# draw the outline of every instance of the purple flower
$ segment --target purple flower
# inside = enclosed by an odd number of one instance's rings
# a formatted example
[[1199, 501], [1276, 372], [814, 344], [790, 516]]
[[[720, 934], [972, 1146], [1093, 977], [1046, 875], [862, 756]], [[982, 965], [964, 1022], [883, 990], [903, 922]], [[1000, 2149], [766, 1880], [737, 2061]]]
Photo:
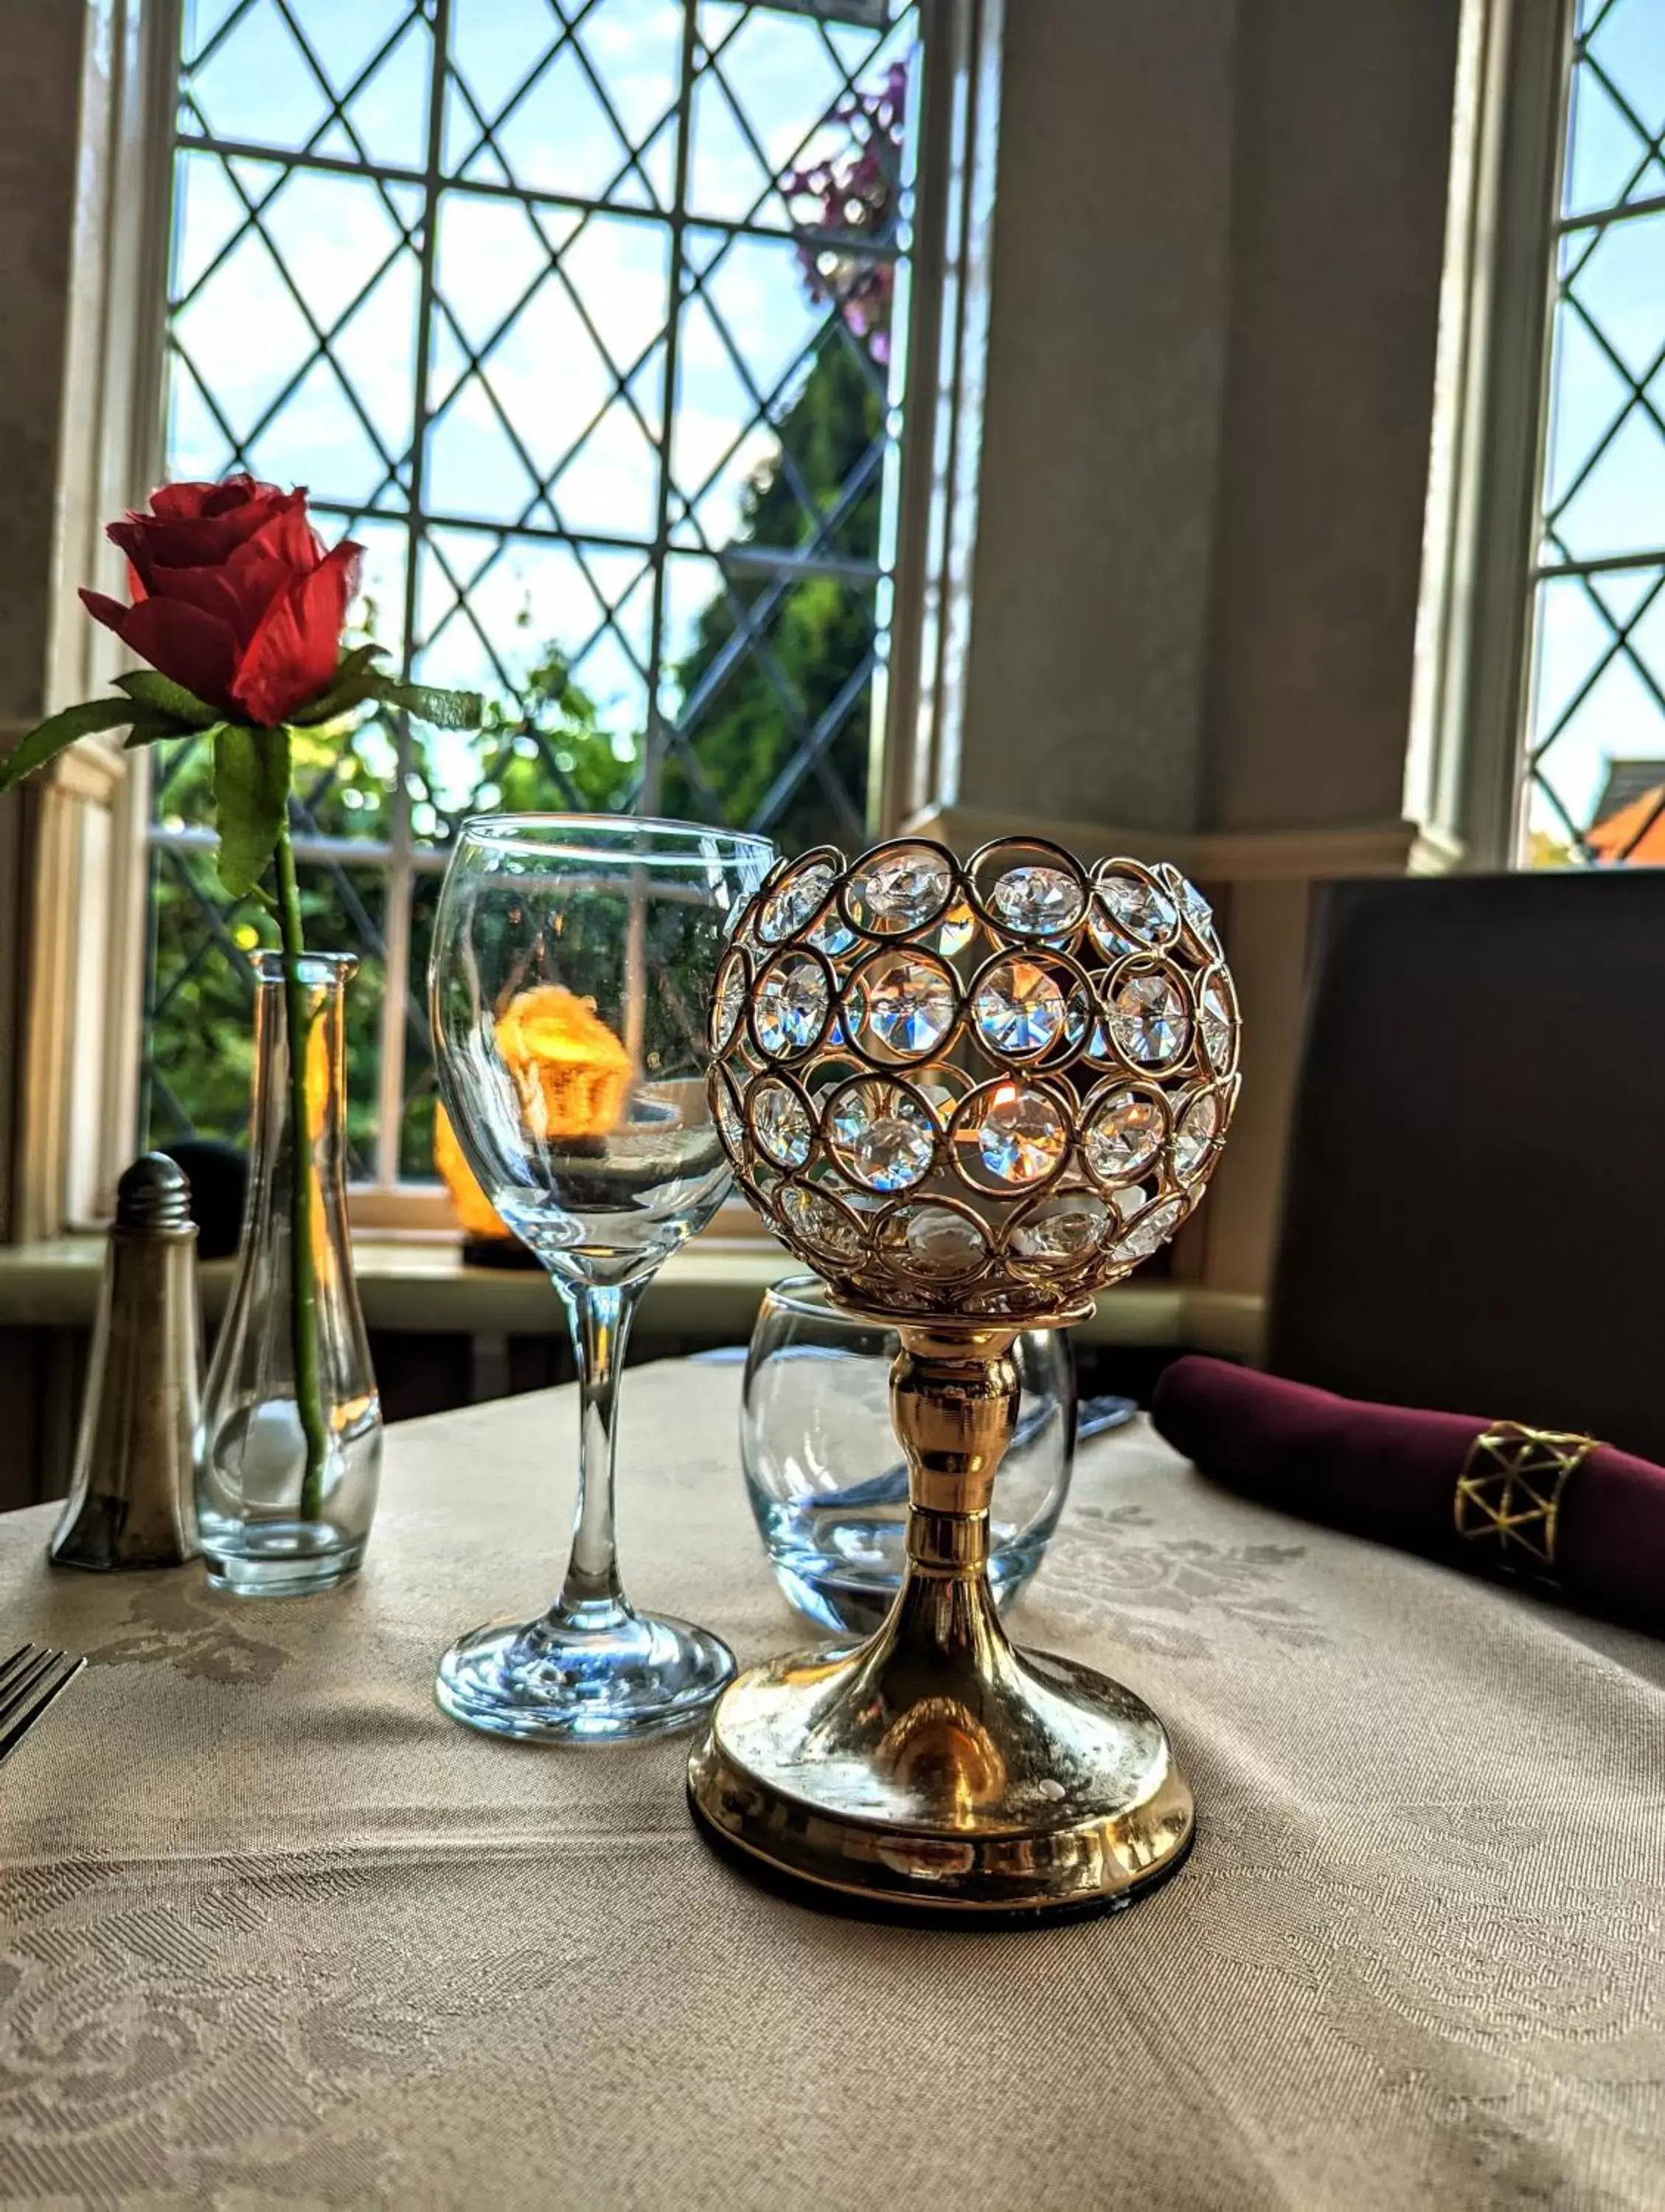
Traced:
[[883, 239], [894, 223], [908, 88], [908, 67], [899, 61], [887, 67], [880, 88], [846, 94], [829, 110], [824, 126], [843, 125], [849, 139], [845, 150], [782, 173], [780, 189], [790, 200], [811, 202], [812, 210], [795, 211], [799, 267], [811, 300], [836, 305], [848, 329], [864, 342], [872, 360], [884, 364], [890, 359], [890, 325], [895, 286], [894, 264], [854, 250], [815, 243], [815, 231]]

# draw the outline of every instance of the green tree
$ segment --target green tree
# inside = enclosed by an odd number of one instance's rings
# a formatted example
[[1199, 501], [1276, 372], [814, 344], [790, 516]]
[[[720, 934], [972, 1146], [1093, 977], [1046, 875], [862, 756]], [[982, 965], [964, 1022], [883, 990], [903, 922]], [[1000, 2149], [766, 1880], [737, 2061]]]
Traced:
[[[685, 703], [697, 700], [714, 665], [729, 651], [743, 611], [762, 632], [773, 667], [755, 650], [737, 657], [685, 732], [702, 774], [697, 781], [674, 750], [665, 764], [661, 788], [666, 811], [709, 814], [713, 791], [724, 823], [750, 825], [802, 740], [833, 708], [872, 644], [874, 587], [837, 576], [816, 577], [782, 587], [765, 575], [736, 575], [699, 617], [692, 649], [676, 671]], [[855, 341], [835, 322], [823, 335], [805, 380], [775, 427], [781, 453], [758, 471], [744, 498], [735, 544], [789, 551], [815, 534], [816, 519], [834, 514], [880, 432], [883, 410], [872, 374], [858, 357]], [[811, 769], [764, 825], [787, 850], [849, 836], [852, 823]], [[827, 766], [849, 798], [859, 822], [866, 803], [870, 690], [865, 684], [841, 709], [826, 751]], [[880, 491], [877, 471], [827, 533], [826, 550], [848, 561], [871, 562], [878, 551]]]

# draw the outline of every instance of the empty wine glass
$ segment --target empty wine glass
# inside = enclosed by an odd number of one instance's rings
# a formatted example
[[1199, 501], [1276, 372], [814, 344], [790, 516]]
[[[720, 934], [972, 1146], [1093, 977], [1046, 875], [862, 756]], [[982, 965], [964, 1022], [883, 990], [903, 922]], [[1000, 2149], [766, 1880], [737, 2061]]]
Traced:
[[471, 1168], [499, 1212], [543, 1261], [568, 1308], [582, 1399], [579, 1474], [571, 1559], [559, 1597], [538, 1620], [487, 1626], [462, 1638], [440, 1662], [438, 1700], [453, 1717], [491, 1733], [544, 1739], [619, 1739], [694, 1722], [734, 1673], [732, 1655], [709, 1631], [636, 1612], [623, 1594], [614, 1555], [613, 1468], [617, 1380], [636, 1300], [663, 1259], [708, 1221], [729, 1188], [730, 1173], [707, 1103], [708, 1012], [726, 928], [775, 857], [766, 839], [627, 817], [495, 816], [466, 821], [451, 858], [439, 902], [429, 974], [439, 1088]]

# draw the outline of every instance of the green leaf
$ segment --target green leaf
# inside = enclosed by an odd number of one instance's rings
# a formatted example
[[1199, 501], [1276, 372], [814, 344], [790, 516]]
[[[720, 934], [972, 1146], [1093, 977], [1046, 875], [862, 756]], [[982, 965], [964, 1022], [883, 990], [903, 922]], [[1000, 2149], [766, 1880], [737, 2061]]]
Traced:
[[442, 730], [472, 731], [479, 726], [483, 712], [481, 698], [478, 694], [384, 680], [374, 695], [385, 703], [403, 710], [416, 719]]
[[201, 700], [184, 687], [155, 670], [132, 671], [115, 678], [118, 687], [142, 707], [166, 714], [196, 729], [209, 729], [223, 720], [221, 712]]
[[214, 757], [214, 787], [220, 842], [216, 869], [224, 889], [235, 898], [253, 891], [274, 851], [284, 822], [290, 775], [289, 737], [287, 729], [258, 730], [221, 722], [211, 732]]
[[29, 731], [9, 757], [0, 763], [0, 791], [39, 769], [69, 746], [85, 736], [131, 724], [135, 718], [131, 703], [126, 698], [91, 701], [64, 709]]
[[373, 671], [338, 678], [332, 687], [310, 705], [288, 718], [294, 727], [313, 729], [331, 722], [373, 697], [379, 697], [388, 679]]
[[336, 672], [336, 682], [370, 670], [375, 659], [387, 657], [388, 648], [373, 641], [343, 655]]
[[389, 679], [386, 672], [374, 669], [374, 659], [386, 655], [386, 648], [373, 641], [342, 656], [328, 689], [288, 720], [293, 727], [315, 728], [337, 720], [341, 715], [379, 694]]
[[193, 725], [184, 723], [171, 716], [140, 709], [131, 711], [131, 725], [123, 747], [131, 750], [165, 739], [194, 737], [202, 734]]

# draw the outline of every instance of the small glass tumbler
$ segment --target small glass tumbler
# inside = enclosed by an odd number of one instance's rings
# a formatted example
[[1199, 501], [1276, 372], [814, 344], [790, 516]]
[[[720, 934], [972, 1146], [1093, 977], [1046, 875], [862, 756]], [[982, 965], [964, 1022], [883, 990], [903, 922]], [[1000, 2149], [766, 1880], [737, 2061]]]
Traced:
[[[807, 1274], [787, 1278], [765, 1292], [745, 1365], [741, 1416], [741, 1455], [749, 1500], [778, 1582], [793, 1606], [824, 1627], [866, 1635], [882, 1622], [900, 1583], [908, 1488], [889, 1411], [889, 1373], [900, 1344], [895, 1330], [846, 1312], [832, 1302], [819, 1278]], [[1063, 1331], [1025, 1332], [1013, 1347], [1023, 1394], [1018, 1426], [994, 1488], [989, 1575], [997, 1601], [1004, 1609], [1028, 1584], [1040, 1565], [1068, 1492], [1076, 1435], [1077, 1397], [1073, 1353]]]

